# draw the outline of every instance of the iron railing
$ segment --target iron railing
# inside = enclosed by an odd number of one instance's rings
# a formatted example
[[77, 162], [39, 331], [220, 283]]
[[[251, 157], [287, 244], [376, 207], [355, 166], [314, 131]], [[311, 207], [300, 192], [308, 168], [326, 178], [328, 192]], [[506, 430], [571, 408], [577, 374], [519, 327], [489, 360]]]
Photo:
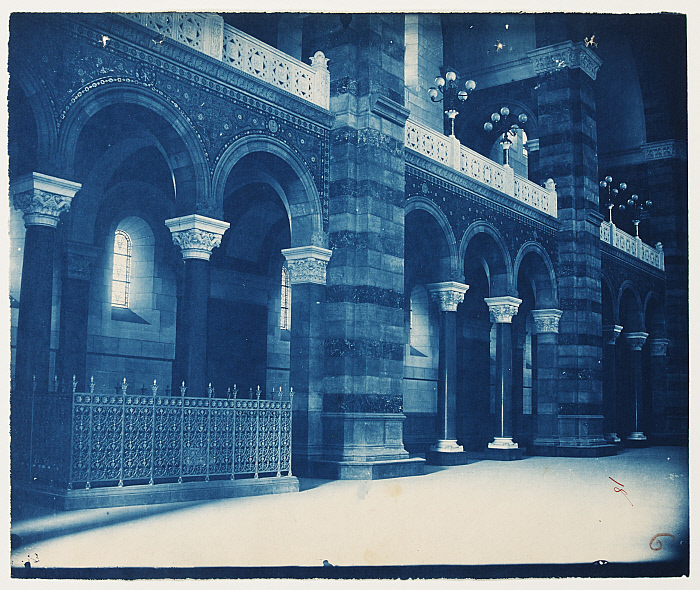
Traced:
[[281, 389], [268, 399], [261, 399], [260, 388], [247, 399], [239, 398], [235, 387], [225, 398], [210, 397], [187, 397], [183, 386], [180, 396], [158, 396], [155, 384], [151, 395], [127, 394], [125, 385], [120, 393], [96, 393], [93, 385], [88, 393], [38, 395], [33, 402], [31, 476], [33, 481], [67, 482], [68, 489], [196, 481], [291, 475], [292, 390], [283, 395]]

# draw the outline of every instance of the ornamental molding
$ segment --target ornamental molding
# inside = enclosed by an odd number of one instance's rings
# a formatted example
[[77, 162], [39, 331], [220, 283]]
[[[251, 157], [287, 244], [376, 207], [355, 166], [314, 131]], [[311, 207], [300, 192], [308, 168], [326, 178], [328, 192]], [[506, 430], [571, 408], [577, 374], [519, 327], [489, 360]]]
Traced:
[[438, 302], [441, 312], [456, 312], [459, 304], [463, 302], [465, 293], [469, 288], [469, 286], [455, 281], [448, 281], [444, 282], [427, 284], [426, 287], [430, 292], [434, 301]]
[[69, 210], [73, 197], [81, 188], [82, 184], [34, 172], [19, 178], [10, 184], [10, 193], [12, 197], [14, 207], [24, 213], [25, 226], [38, 225], [57, 228], [60, 214]]
[[315, 284], [326, 285], [326, 269], [329, 261], [332, 255], [332, 251], [318, 246], [304, 246], [295, 248], [283, 249], [282, 253], [285, 258], [290, 277], [290, 284], [306, 284], [310, 283]]
[[645, 342], [648, 337], [648, 333], [642, 332], [632, 332], [624, 334], [624, 336], [630, 346], [632, 351], [641, 351], [643, 346]]
[[537, 49], [527, 52], [527, 56], [531, 59], [536, 75], [551, 73], [566, 67], [573, 69], [578, 68], [585, 72], [594, 81], [603, 60], [582, 42], [574, 43], [570, 41], [561, 43]]
[[552, 333], [557, 334], [559, 331], [559, 322], [563, 313], [561, 310], [553, 309], [540, 309], [531, 311], [535, 326], [535, 331], [537, 334]]
[[650, 340], [650, 353], [652, 357], [662, 357], [666, 355], [667, 349], [670, 342], [670, 339], [657, 338], [659, 339]]
[[496, 323], [512, 323], [512, 317], [517, 314], [519, 306], [523, 301], [519, 299], [511, 296], [503, 296], [501, 297], [486, 298], [483, 300], [487, 303], [490, 312], [493, 316]]
[[605, 344], [610, 345], [614, 345], [617, 339], [623, 330], [623, 326], [617, 325], [604, 325], [602, 328], [603, 335]]
[[675, 140], [668, 140], [642, 144], [641, 149], [646, 161], [677, 158], [687, 161], [687, 143]]
[[194, 214], [182, 217], [166, 220], [165, 224], [171, 231], [173, 243], [180, 248], [184, 260], [195, 259], [209, 260], [213, 248], [220, 246], [222, 237], [225, 232], [231, 225], [227, 222]]

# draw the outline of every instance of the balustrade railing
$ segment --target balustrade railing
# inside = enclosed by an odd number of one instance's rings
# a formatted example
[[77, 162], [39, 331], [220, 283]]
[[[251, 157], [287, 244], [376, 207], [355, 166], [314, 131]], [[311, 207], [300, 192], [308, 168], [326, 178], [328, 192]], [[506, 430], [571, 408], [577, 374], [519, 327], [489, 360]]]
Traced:
[[126, 380], [121, 393], [95, 392], [93, 383], [88, 393], [73, 392], [66, 394], [56, 392], [33, 396], [33, 438], [31, 464], [31, 480], [59, 485], [67, 485], [68, 489], [196, 481], [291, 475], [292, 390], [284, 394], [281, 388], [268, 399], [261, 399], [261, 391], [251, 392], [249, 399], [239, 397], [236, 387], [223, 398], [212, 397], [213, 389], [209, 388], [210, 397], [188, 397], [183, 386], [179, 396], [158, 395], [155, 383], [150, 394], [126, 394]]
[[631, 255], [660, 270], [665, 270], [664, 255], [661, 243], [657, 243], [655, 248], [646, 244], [638, 237], [634, 237], [619, 229], [611, 222], [602, 222], [600, 228], [600, 240]]
[[169, 38], [217, 59], [230, 66], [271, 84], [276, 87], [328, 110], [330, 103], [330, 75], [327, 68], [328, 59], [319, 50], [310, 60], [310, 66], [224, 23], [220, 16], [212, 13], [174, 12], [157, 13], [119, 13], [124, 17], [136, 22], [154, 31], [164, 38]]
[[417, 152], [433, 160], [458, 171], [475, 180], [553, 217], [557, 217], [557, 197], [553, 182], [549, 181], [545, 188], [515, 174], [509, 166], [501, 165], [465, 147], [453, 136], [446, 136], [409, 118], [405, 126], [405, 147]]

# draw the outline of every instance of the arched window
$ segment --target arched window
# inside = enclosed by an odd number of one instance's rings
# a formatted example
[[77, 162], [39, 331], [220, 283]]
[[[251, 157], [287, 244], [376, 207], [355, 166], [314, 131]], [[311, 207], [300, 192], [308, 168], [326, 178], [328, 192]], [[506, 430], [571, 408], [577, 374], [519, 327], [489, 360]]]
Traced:
[[288, 269], [284, 266], [282, 266], [281, 281], [281, 293], [280, 316], [280, 330], [290, 330], [291, 318], [290, 286]]
[[116, 307], [129, 308], [130, 283], [131, 277], [131, 239], [128, 233], [119, 229], [115, 231], [114, 244], [113, 269], [112, 288], [112, 305]]

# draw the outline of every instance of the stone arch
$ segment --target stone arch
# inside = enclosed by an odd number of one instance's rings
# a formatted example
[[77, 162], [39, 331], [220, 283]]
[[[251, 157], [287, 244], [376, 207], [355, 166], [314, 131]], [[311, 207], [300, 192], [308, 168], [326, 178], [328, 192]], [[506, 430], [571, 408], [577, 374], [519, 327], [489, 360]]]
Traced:
[[411, 212], [419, 210], [424, 211], [433, 217], [442, 230], [444, 234], [449, 254], [449, 277], [445, 277], [441, 280], [455, 280], [459, 281], [463, 280], [463, 270], [460, 266], [457, 245], [454, 233], [445, 214], [434, 202], [427, 198], [422, 196], [413, 196], [406, 202], [404, 218]]
[[617, 316], [623, 328], [624, 332], [640, 332], [644, 331], [644, 324], [643, 307], [640, 295], [635, 286], [629, 281], [624, 281], [619, 289], [617, 301]]
[[214, 170], [212, 185], [212, 195], [218, 210], [222, 210], [227, 186], [231, 187], [229, 178], [237, 165], [247, 158], [254, 164], [261, 164], [252, 167], [234, 181], [234, 187], [239, 188], [249, 183], [262, 181], [270, 185], [280, 197], [287, 212], [291, 231], [291, 247], [310, 245], [327, 247], [327, 237], [324, 231], [321, 199], [311, 174], [302, 159], [282, 142], [266, 136], [249, 136], [235, 142], [227, 148], [218, 161]]
[[516, 257], [514, 265], [514, 276], [518, 277], [521, 270], [527, 273], [535, 294], [537, 309], [558, 309], [557, 279], [553, 264], [546, 250], [538, 242], [527, 241], [520, 249]]
[[218, 212], [211, 197], [209, 169], [206, 151], [201, 139], [183, 111], [166, 99], [145, 88], [125, 83], [115, 83], [102, 86], [84, 95], [68, 111], [59, 129], [58, 156], [66, 175], [70, 177], [76, 177], [77, 150], [82, 132], [94, 117], [109, 107], [119, 108], [128, 105], [148, 115], [152, 114], [153, 134], [157, 136], [167, 155], [167, 162], [171, 170], [177, 189], [176, 200], [179, 215], [195, 212], [213, 216]]
[[[51, 166], [57, 148], [58, 136], [58, 129], [54, 111], [49, 99], [50, 93], [46, 90], [44, 82], [35, 74], [30, 65], [21, 60], [10, 77], [9, 92], [8, 96], [9, 100], [8, 113], [10, 118], [9, 123], [9, 130], [10, 142], [12, 142], [12, 134], [16, 131], [21, 134], [28, 133], [27, 122], [15, 123], [12, 119], [17, 110], [13, 104], [13, 93], [21, 92], [26, 100], [31, 111], [36, 138], [35, 157], [37, 170], [31, 171], [54, 173]], [[26, 173], [22, 169], [19, 174]]]
[[460, 243], [459, 256], [461, 268], [465, 268], [465, 282], [470, 282], [466, 270], [467, 259], [466, 255], [470, 245], [475, 244], [475, 240], [481, 242], [478, 257], [486, 272], [489, 283], [489, 296], [515, 295], [513, 276], [513, 267], [510, 254], [503, 238], [498, 230], [488, 222], [478, 221], [470, 225], [465, 232]]

